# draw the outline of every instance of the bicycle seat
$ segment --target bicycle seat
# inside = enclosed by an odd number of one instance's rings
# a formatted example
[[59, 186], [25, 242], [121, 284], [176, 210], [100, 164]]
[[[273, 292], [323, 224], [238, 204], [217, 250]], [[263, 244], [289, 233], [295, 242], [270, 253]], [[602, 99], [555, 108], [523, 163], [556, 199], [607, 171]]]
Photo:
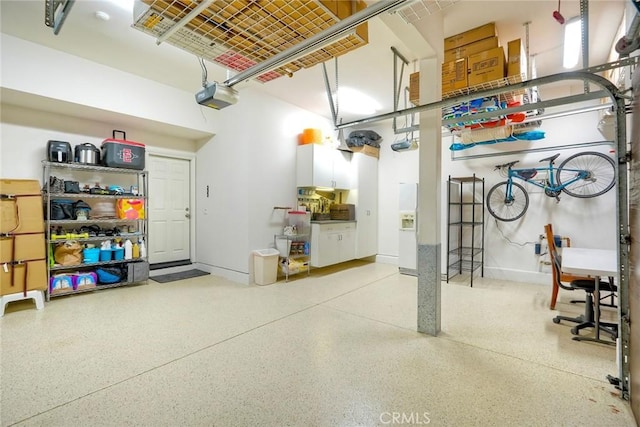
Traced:
[[560, 153], [558, 153], [554, 155], [540, 160], [540, 162], [550, 161], [548, 162], [553, 163], [555, 159], [557, 159], [560, 155]]
[[518, 160], [511, 162], [500, 165], [498, 165], [494, 168], [497, 169], [505, 168], [510, 168], [514, 165], [520, 161]]

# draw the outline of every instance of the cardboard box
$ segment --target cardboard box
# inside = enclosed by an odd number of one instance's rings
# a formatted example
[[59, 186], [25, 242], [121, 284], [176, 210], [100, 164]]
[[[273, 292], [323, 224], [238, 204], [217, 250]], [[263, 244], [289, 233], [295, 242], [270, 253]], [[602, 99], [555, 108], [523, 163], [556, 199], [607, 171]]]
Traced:
[[467, 58], [463, 58], [453, 61], [447, 62], [442, 64], [442, 71], [441, 75], [442, 81], [442, 95], [452, 91], [465, 88], [468, 86], [467, 65]]
[[520, 77], [521, 80], [527, 80], [527, 56], [520, 38], [508, 42], [507, 55], [507, 77]]
[[467, 57], [473, 54], [488, 50], [499, 46], [498, 38], [494, 36], [453, 49], [447, 50], [444, 53], [444, 62], [448, 62]]
[[444, 39], [444, 50], [454, 49], [486, 38], [498, 36], [494, 22], [477, 27], [467, 31]]
[[0, 295], [6, 295], [24, 292], [25, 284], [26, 279], [26, 290], [47, 290], [47, 275], [46, 260], [32, 261], [19, 265], [7, 265], [7, 269], [0, 268]]
[[0, 233], [40, 233], [44, 232], [44, 228], [43, 205], [39, 182], [35, 180], [0, 179], [0, 194], [7, 195], [18, 196], [13, 199], [4, 199], [0, 200]]
[[470, 87], [481, 84], [504, 78], [505, 76], [505, 62], [504, 49], [501, 47], [497, 47], [483, 52], [472, 55], [469, 58], [469, 66], [470, 72], [468, 82]]
[[362, 145], [364, 146], [354, 147], [349, 147], [350, 150], [354, 153], [361, 153], [372, 157], [379, 158], [379, 148], [373, 147], [369, 145]]
[[420, 94], [419, 87], [419, 72], [410, 74], [409, 80], [409, 100], [415, 105], [419, 105]]
[[46, 247], [44, 233], [32, 234], [17, 235], [9, 237], [0, 237], [0, 264], [8, 263], [12, 261], [34, 260], [46, 258]]

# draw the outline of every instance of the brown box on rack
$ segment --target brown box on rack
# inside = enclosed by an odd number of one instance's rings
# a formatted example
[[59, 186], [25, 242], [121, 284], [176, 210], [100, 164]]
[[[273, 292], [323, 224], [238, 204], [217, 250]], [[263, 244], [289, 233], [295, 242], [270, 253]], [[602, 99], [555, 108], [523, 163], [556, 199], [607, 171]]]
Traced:
[[468, 81], [469, 86], [473, 86], [505, 78], [505, 61], [504, 50], [502, 47], [498, 47], [469, 56], [469, 66], [470, 72]]
[[442, 72], [441, 76], [442, 80], [442, 95], [452, 91], [465, 88], [468, 86], [467, 67], [467, 58], [464, 58], [442, 64]]
[[379, 148], [374, 147], [364, 144], [366, 145], [354, 147], [349, 147], [350, 150], [354, 153], [361, 153], [372, 157], [379, 158]]
[[44, 224], [42, 199], [39, 182], [35, 180], [0, 179], [0, 194], [4, 196], [13, 196], [10, 198], [2, 198], [0, 201], [0, 233], [39, 233], [44, 232]]
[[415, 105], [419, 105], [420, 92], [419, 87], [419, 79], [420, 72], [416, 72], [411, 74], [410, 73], [409, 84], [409, 100]]
[[507, 48], [507, 76], [519, 78], [518, 80], [522, 81], [527, 79], [527, 59], [521, 39], [518, 38], [509, 42]]
[[487, 38], [497, 36], [497, 33], [495, 23], [491, 22], [486, 24], [452, 36], [448, 37], [444, 39], [444, 49], [447, 50], [453, 49]]
[[499, 46], [498, 37], [493, 36], [465, 45], [452, 49], [444, 51], [444, 62], [448, 62], [458, 60], [456, 59], [466, 58], [473, 54], [488, 50]]

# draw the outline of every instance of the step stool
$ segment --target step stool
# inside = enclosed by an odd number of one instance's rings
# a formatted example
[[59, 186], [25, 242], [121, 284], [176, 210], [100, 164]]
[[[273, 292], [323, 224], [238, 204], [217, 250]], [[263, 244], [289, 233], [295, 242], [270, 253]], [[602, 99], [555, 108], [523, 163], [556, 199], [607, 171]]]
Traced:
[[36, 305], [36, 309], [40, 310], [44, 308], [44, 302], [43, 291], [37, 290], [27, 291], [26, 296], [23, 292], [19, 293], [5, 295], [0, 297], [0, 317], [4, 316], [4, 312], [6, 304], [10, 302], [29, 299], [34, 299]]

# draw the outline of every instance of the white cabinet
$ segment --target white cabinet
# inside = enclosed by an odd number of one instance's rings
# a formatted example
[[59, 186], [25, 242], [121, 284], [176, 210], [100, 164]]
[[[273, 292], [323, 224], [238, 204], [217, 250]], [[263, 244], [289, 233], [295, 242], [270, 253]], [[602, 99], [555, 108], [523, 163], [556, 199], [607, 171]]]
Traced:
[[317, 224], [312, 224], [311, 247], [311, 266], [316, 267], [322, 267], [351, 260], [355, 258], [355, 246], [356, 224], [353, 222]]
[[353, 153], [352, 165], [354, 169], [352, 188], [346, 202], [356, 205], [356, 218], [357, 222], [356, 243], [356, 258], [363, 258], [373, 256], [377, 254], [378, 246], [378, 160], [374, 157], [358, 153]]
[[350, 158], [351, 154], [326, 146], [315, 144], [306, 144], [297, 147], [297, 187], [324, 187], [340, 189], [350, 189]]

